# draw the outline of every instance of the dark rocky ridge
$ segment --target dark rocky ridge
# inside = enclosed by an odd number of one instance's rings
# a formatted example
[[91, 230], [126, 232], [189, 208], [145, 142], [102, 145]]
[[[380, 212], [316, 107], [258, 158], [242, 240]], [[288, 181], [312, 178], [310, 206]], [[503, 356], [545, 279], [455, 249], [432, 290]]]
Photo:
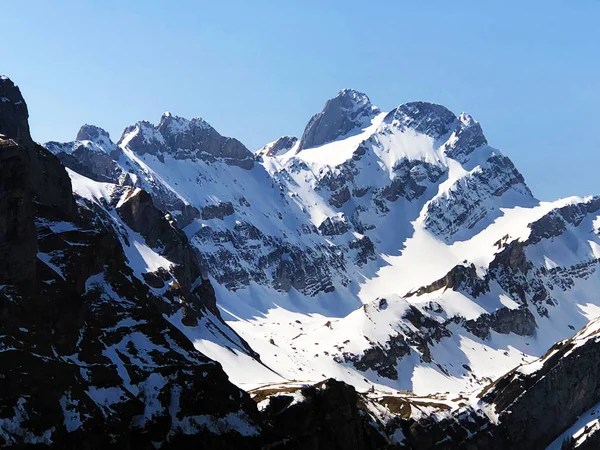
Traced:
[[32, 140], [29, 130], [27, 106], [17, 86], [6, 77], [1, 77], [0, 82], [0, 134], [12, 140], [22, 148], [31, 174], [29, 180], [35, 202], [47, 212], [52, 212], [57, 217], [68, 219], [75, 216], [75, 204], [71, 191], [71, 182], [65, 170], [56, 157]]
[[28, 282], [35, 279], [36, 237], [36, 230], [34, 224], [34, 211], [32, 187], [28, 181], [30, 177], [30, 168], [28, 155], [25, 149], [10, 140], [0, 140], [0, 284], [8, 284]]
[[444, 195], [429, 203], [427, 210], [426, 227], [437, 235], [443, 237], [448, 243], [454, 242], [461, 231], [473, 229], [488, 220], [492, 220], [491, 214], [499, 214], [487, 207], [485, 203], [498, 199], [509, 190], [512, 189], [521, 195], [519, 202], [520, 206], [531, 206], [538, 203], [525, 183], [523, 176], [516, 168], [509, 158], [501, 154], [493, 154], [481, 165], [481, 169], [458, 181], [456, 185]]
[[3, 138], [1, 148], [0, 191], [0, 254], [3, 269], [0, 275], [0, 283], [31, 285], [35, 278], [36, 257], [35, 250], [36, 231], [33, 222], [34, 215], [46, 214], [60, 220], [69, 220], [75, 217], [75, 202], [71, 193], [71, 182], [65, 170], [56, 157], [32, 141], [29, 130], [27, 106], [17, 86], [6, 77], [0, 77], [0, 138]]

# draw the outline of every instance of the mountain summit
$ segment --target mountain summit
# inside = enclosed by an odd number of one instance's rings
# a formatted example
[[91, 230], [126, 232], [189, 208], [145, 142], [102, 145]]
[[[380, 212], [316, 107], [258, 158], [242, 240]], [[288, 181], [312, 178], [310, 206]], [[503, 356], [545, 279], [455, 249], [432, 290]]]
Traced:
[[318, 146], [332, 141], [346, 134], [354, 129], [358, 128], [368, 123], [380, 110], [371, 104], [369, 97], [365, 94], [351, 89], [342, 89], [335, 97], [327, 101], [322, 111], [311, 118], [304, 131], [300, 140], [298, 151], [307, 148]]

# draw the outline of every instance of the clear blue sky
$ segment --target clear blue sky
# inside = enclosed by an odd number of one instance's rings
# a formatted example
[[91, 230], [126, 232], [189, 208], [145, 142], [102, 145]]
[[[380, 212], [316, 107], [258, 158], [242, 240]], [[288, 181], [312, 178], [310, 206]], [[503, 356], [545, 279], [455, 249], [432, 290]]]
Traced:
[[227, 1], [18, 0], [2, 2], [1, 21], [0, 72], [12, 78], [21, 88], [29, 105], [34, 138], [40, 141], [73, 139], [81, 123], [92, 123], [106, 128], [116, 142], [125, 127], [143, 118], [156, 123], [164, 110], [187, 117], [202, 116], [223, 134], [236, 137], [254, 150], [284, 134], [299, 135], [311, 115], [344, 86], [367, 92], [374, 104], [386, 110], [408, 101], [423, 100], [444, 104], [455, 112], [467, 111], [480, 121], [491, 144], [511, 156], [537, 197], [546, 200], [572, 195], [600, 194], [600, 147], [596, 136], [600, 121], [600, 0], [456, 1], [345, 0]]

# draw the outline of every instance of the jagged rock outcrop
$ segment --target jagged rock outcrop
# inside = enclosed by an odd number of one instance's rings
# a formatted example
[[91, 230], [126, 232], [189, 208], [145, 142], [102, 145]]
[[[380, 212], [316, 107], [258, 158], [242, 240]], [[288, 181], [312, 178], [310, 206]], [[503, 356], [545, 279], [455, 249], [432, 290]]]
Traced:
[[479, 277], [475, 267], [472, 263], [471, 265], [458, 265], [453, 268], [442, 278], [433, 282], [430, 285], [422, 287], [415, 291], [408, 294], [406, 296], [421, 295], [443, 289], [463, 290], [473, 297], [476, 298], [490, 290], [488, 281]]
[[480, 124], [476, 121], [467, 113], [462, 113], [458, 118], [458, 125], [445, 146], [445, 153], [450, 157], [462, 163], [467, 162], [470, 154], [477, 149], [484, 146], [488, 143], [484, 135]]
[[422, 161], [403, 159], [393, 167], [395, 175], [390, 184], [382, 188], [375, 195], [381, 197], [390, 202], [394, 202], [402, 197], [412, 201], [420, 197], [425, 193], [427, 184], [437, 182], [446, 172], [438, 166]]
[[343, 354], [343, 358], [337, 357], [338, 362], [352, 363], [358, 370], [363, 371], [374, 370], [379, 376], [394, 380], [398, 379], [397, 363], [403, 358], [411, 354], [411, 349], [405, 338], [402, 334], [397, 334], [389, 338], [382, 346], [374, 345], [365, 350], [362, 355], [356, 355], [348, 353]]
[[247, 169], [251, 169], [254, 165], [253, 154], [241, 143], [236, 139], [222, 136], [206, 122], [199, 118], [189, 120], [165, 112], [156, 128], [148, 122], [139, 122], [135, 125], [126, 128], [118, 144], [124, 144], [140, 155], [147, 153], [154, 155], [160, 158], [162, 154], [167, 153], [178, 159], [201, 159], [209, 162], [220, 161]]
[[332, 236], [344, 234], [346, 232], [350, 229], [350, 226], [346, 220], [342, 217], [336, 217], [330, 218], [328, 217], [317, 227], [320, 233], [326, 236]]
[[413, 102], [401, 105], [388, 113], [384, 119], [385, 123], [392, 124], [401, 130], [406, 129], [411, 129], [417, 132], [430, 136], [435, 139], [438, 139], [451, 131], [451, 127], [456, 123], [457, 118], [453, 113], [443, 106], [426, 102]]
[[0, 133], [6, 138], [12, 139], [17, 143], [25, 147], [33, 146], [34, 143], [30, 134], [28, 119], [29, 116], [27, 106], [18, 87], [6, 76], [0, 76]]
[[[459, 180], [449, 189], [431, 201], [427, 208], [426, 227], [434, 233], [449, 242], [455, 241], [458, 235], [460, 240], [470, 237], [469, 231], [492, 221], [498, 214], [497, 208], [489, 208], [487, 204], [497, 202], [508, 190], [513, 192], [519, 206], [532, 206], [537, 203], [525, 182], [523, 177], [508, 157], [500, 154], [492, 154], [487, 161]], [[465, 236], [459, 236], [462, 231]]]
[[350, 242], [349, 244], [349, 248], [357, 251], [355, 258], [355, 262], [360, 266], [366, 264], [371, 260], [376, 260], [375, 250], [375, 246], [371, 240], [368, 236], [363, 236], [359, 238]]
[[12, 140], [22, 148], [25, 153], [30, 174], [29, 181], [38, 209], [43, 209], [48, 213], [68, 219], [73, 217], [75, 213], [75, 204], [71, 191], [71, 182], [65, 170], [56, 157], [37, 144], [33, 142], [29, 131], [27, 106], [17, 86], [9, 79], [5, 77], [0, 77], [0, 134]]
[[286, 153], [289, 151], [297, 144], [298, 140], [295, 136], [283, 136], [273, 142], [268, 144], [259, 150], [256, 154], [257, 157], [267, 156], [269, 157], [278, 156]]
[[45, 148], [58, 157], [65, 166], [96, 181], [118, 183], [124, 175], [123, 171], [116, 162], [122, 152], [111, 139], [108, 132], [96, 126], [86, 124], [81, 127], [77, 134], [76, 141], [61, 143], [52, 141], [44, 144]]
[[154, 207], [151, 196], [141, 189], [129, 188], [129, 192], [125, 193], [122, 202], [117, 208], [118, 214], [129, 227], [143, 236], [147, 244], [153, 248], [160, 248], [163, 256], [175, 264], [172, 269], [176, 278], [185, 289], [191, 289], [201, 275], [198, 253], [190, 246], [186, 235], [175, 227], [174, 223], [168, 221], [163, 212]]
[[490, 329], [502, 334], [506, 334], [513, 333], [522, 336], [530, 336], [534, 334], [536, 327], [535, 315], [526, 307], [522, 307], [516, 309], [502, 308], [490, 314], [483, 314], [476, 319], [466, 321], [465, 325], [466, 329], [478, 337], [485, 339], [489, 337]]
[[227, 216], [234, 214], [234, 210], [232, 202], [221, 202], [215, 205], [209, 205], [204, 207], [201, 212], [201, 218], [205, 220], [216, 219], [223, 219]]

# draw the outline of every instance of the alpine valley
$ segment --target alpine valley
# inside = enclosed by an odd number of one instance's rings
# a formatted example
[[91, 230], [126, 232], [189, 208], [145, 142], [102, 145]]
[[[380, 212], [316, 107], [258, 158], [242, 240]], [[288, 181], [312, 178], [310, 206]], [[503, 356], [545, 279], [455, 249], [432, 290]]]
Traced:
[[312, 117], [299, 137], [284, 136], [253, 153], [235, 138], [225, 137], [201, 118], [186, 119], [167, 112], [154, 124], [143, 120], [127, 127], [117, 143], [97, 125], [83, 125], [73, 141], [38, 144], [31, 139], [26, 102], [13, 82], [2, 76], [0, 86], [0, 446], [17, 448], [124, 449], [186, 448], [201, 449], [594, 449], [600, 440], [600, 197], [566, 198], [551, 202], [538, 201], [508, 156], [489, 145], [480, 124], [466, 112], [457, 116], [443, 106], [424, 102], [405, 103], [386, 113], [373, 105], [367, 95], [345, 88]]

